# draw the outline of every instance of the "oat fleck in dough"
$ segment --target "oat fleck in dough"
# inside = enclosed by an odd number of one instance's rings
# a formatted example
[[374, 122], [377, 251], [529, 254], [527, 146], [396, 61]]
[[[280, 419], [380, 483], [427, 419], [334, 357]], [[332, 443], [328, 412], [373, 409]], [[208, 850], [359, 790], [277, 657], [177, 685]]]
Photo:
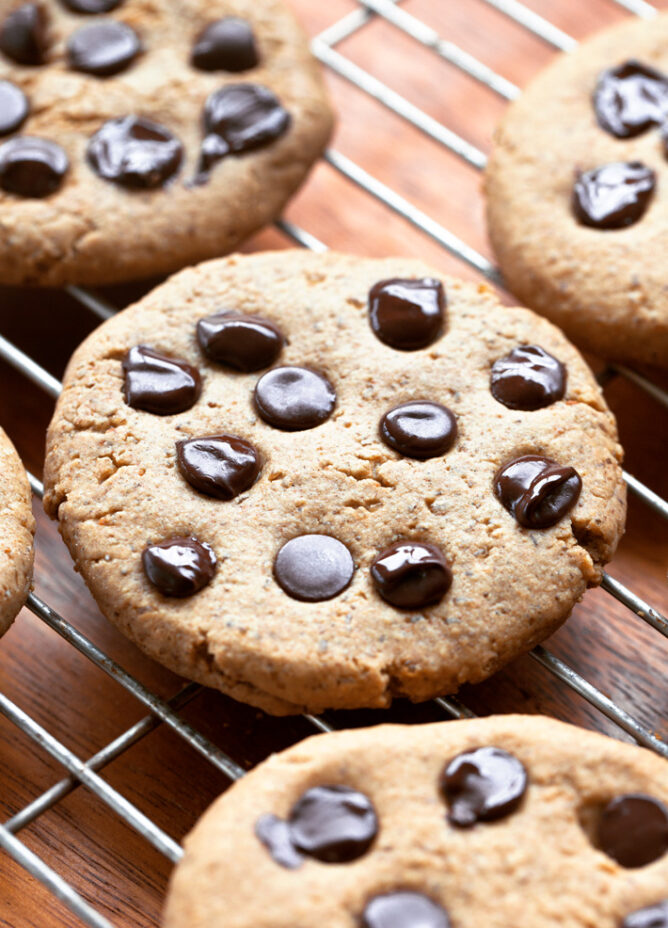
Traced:
[[[285, 251], [213, 261], [180, 273], [93, 332], [70, 361], [48, 439], [45, 504], [105, 615], [149, 654], [178, 672], [277, 714], [336, 707], [387, 706], [395, 695], [421, 701], [485, 677], [556, 630], [613, 554], [624, 524], [625, 496], [615, 424], [589, 368], [556, 327], [526, 310], [504, 308], [489, 288], [442, 277], [418, 261]], [[420, 321], [428, 320], [430, 335], [413, 344]], [[391, 410], [393, 435], [385, 434]]]
[[16, 451], [4, 432], [0, 428], [0, 467], [3, 477], [0, 501], [0, 635], [4, 634], [25, 602], [32, 583], [34, 519], [31, 508], [31, 492], [25, 471]]

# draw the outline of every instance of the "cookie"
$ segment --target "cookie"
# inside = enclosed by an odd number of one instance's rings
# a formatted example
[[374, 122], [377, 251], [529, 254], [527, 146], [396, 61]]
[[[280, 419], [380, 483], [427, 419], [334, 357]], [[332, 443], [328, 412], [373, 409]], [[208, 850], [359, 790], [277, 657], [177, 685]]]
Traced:
[[0, 0], [0, 196], [4, 245], [0, 259], [0, 283], [49, 285], [113, 283], [172, 271], [205, 258], [224, 254], [279, 214], [325, 146], [332, 127], [332, 115], [319, 69], [293, 16], [280, 0], [101, 0]]
[[482, 924], [500, 928], [523, 924], [538, 928], [665, 928], [668, 909], [668, 764], [649, 752], [545, 717], [507, 716], [415, 726], [390, 725], [312, 737], [260, 764], [213, 804], [185, 840], [185, 855], [172, 875], [163, 924], [167, 928], [284, 928], [307, 928], [315, 923], [338, 928], [473, 928]]
[[45, 503], [103, 613], [147, 653], [184, 675], [275, 713], [390, 704], [393, 695], [423, 700], [485, 677], [557, 629], [613, 553], [624, 523], [625, 501], [615, 423], [587, 366], [558, 330], [525, 309], [504, 309], [489, 288], [446, 278], [418, 261], [309, 254], [300, 250], [228, 258], [183, 271], [98, 329], [76, 350], [48, 434]]
[[556, 58], [509, 108], [498, 130], [486, 175], [487, 207], [490, 237], [508, 287], [522, 301], [560, 326], [581, 347], [607, 359], [668, 367], [668, 274], [663, 260], [668, 229], [668, 151], [665, 133], [668, 122], [668, 13], [649, 20], [629, 20], [588, 40], [574, 51]]
[[5, 633], [24, 604], [31, 586], [33, 566], [33, 538], [35, 526], [31, 508], [31, 492], [25, 471], [16, 451], [4, 431], [0, 428], [0, 466], [3, 476], [3, 483], [0, 492], [0, 538], [2, 542], [0, 548], [0, 636]]

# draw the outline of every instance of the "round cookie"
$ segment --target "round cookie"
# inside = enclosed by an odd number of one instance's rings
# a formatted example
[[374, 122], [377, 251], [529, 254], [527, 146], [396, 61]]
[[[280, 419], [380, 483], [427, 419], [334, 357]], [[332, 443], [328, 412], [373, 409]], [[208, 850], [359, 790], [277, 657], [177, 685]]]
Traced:
[[[312, 737], [260, 764], [212, 805], [185, 840], [185, 855], [171, 877], [163, 928], [305, 928], [316, 923], [338, 928], [466, 928], [529, 925], [533, 928], [664, 928], [668, 904], [668, 764], [650, 752], [545, 717], [507, 716], [415, 726], [390, 725]], [[664, 914], [664, 920], [641, 920], [640, 913], [651, 907]]]
[[559, 331], [527, 310], [503, 308], [490, 289], [443, 277], [417, 260], [375, 260], [294, 250], [218, 260], [182, 272], [97, 329], [74, 353], [50, 428], [45, 469], [45, 504], [104, 614], [149, 654], [178, 672], [277, 714], [336, 707], [387, 706], [395, 695], [424, 700], [485, 678], [558, 628], [589, 585], [597, 584], [622, 532], [626, 503], [615, 424], [589, 369]]
[[104, 284], [169, 272], [202, 259], [226, 253], [279, 214], [325, 146], [332, 128], [332, 114], [319, 70], [303, 33], [282, 0], [161, 0], [119, 0], [113, 3], [0, 0], [0, 199], [5, 244], [0, 261], [0, 283], [18, 285]]
[[0, 496], [0, 636], [5, 633], [24, 604], [32, 583], [34, 519], [31, 508], [31, 492], [25, 471], [16, 451], [4, 431], [0, 428], [0, 469], [3, 475], [3, 482]]
[[507, 285], [518, 298], [559, 325], [576, 344], [604, 358], [668, 367], [668, 277], [663, 259], [668, 231], [668, 154], [661, 126], [668, 123], [668, 13], [648, 20], [630, 20], [600, 34], [568, 54], [561, 55], [531, 83], [519, 99], [510, 106], [497, 131], [486, 175], [488, 230]]

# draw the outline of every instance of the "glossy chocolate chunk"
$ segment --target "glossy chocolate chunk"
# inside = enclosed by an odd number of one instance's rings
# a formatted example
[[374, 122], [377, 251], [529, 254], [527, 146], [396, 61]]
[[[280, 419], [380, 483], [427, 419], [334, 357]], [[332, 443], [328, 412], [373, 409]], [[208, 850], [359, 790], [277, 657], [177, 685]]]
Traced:
[[616, 797], [609, 802], [602, 811], [598, 825], [596, 845], [605, 853], [626, 868], [637, 868], [649, 864], [663, 856], [668, 850], [668, 809], [658, 800], [650, 796], [641, 794], [628, 794]]
[[324, 422], [331, 414], [335, 406], [336, 394], [333, 386], [324, 375], [308, 368], [286, 366], [272, 369], [262, 376], [255, 386], [254, 403], [259, 414], [265, 422], [277, 428], [288, 431], [298, 431], [310, 429]]
[[295, 847], [293, 843], [289, 824], [273, 814], [265, 814], [258, 819], [255, 826], [255, 835], [267, 849], [275, 862], [288, 869], [296, 869], [302, 864], [304, 857]]
[[124, 23], [110, 20], [97, 22], [81, 27], [70, 36], [67, 43], [67, 55], [70, 68], [101, 77], [114, 75], [128, 68], [142, 49], [141, 43], [135, 31]]
[[136, 346], [129, 350], [123, 361], [123, 369], [125, 373], [124, 390], [125, 400], [131, 407], [158, 415], [169, 415], [182, 412], [192, 407], [199, 397], [201, 390], [201, 379], [198, 371], [185, 361], [163, 355], [146, 346]]
[[362, 928], [450, 928], [450, 922], [447, 914], [443, 908], [428, 897], [420, 893], [406, 890], [402, 890], [376, 896], [367, 903], [362, 916]]
[[238, 154], [266, 146], [284, 134], [290, 125], [291, 117], [271, 90], [260, 85], [244, 83], [227, 85], [212, 93], [206, 101], [204, 115], [205, 138], [202, 146], [201, 167], [205, 171], [217, 160], [229, 154]]
[[303, 853], [326, 863], [344, 863], [359, 858], [368, 850], [378, 831], [378, 820], [371, 800], [364, 794], [348, 787], [335, 785], [331, 786], [317, 786], [307, 790], [293, 806], [288, 819], [293, 844]]
[[432, 278], [416, 279], [403, 279], [395, 278], [378, 282], [369, 291], [369, 315], [371, 327], [380, 341], [396, 349], [407, 351], [421, 349], [433, 343], [442, 334], [445, 305], [445, 295], [441, 282]]
[[45, 61], [48, 47], [47, 36], [47, 21], [42, 7], [36, 3], [24, 3], [9, 14], [0, 25], [0, 51], [15, 62], [24, 65], [42, 65]]
[[668, 898], [655, 904], [645, 907], [630, 914], [622, 921], [621, 928], [668, 928]]
[[452, 447], [457, 435], [457, 428], [455, 416], [448, 408], [437, 403], [426, 401], [413, 401], [395, 407], [383, 416], [380, 425], [380, 436], [387, 445], [405, 456], [418, 459], [426, 459], [442, 455]]
[[191, 64], [200, 70], [213, 71], [239, 72], [251, 69], [258, 65], [259, 58], [252, 28], [247, 21], [237, 17], [229, 16], [210, 23], [197, 37], [191, 56]]
[[216, 557], [210, 546], [202, 543], [192, 537], [184, 537], [178, 536], [162, 543], [147, 546], [142, 553], [142, 561], [145, 573], [149, 580], [163, 595], [178, 598], [188, 597], [198, 592], [206, 586], [214, 576], [216, 565]]
[[629, 60], [620, 65], [604, 71], [600, 74], [594, 94], [594, 106], [599, 125], [609, 133], [619, 138], [630, 138], [638, 135], [655, 125], [661, 125], [668, 116], [668, 77], [659, 71], [636, 60]]
[[28, 198], [42, 198], [54, 193], [59, 189], [69, 168], [69, 160], [64, 150], [54, 142], [44, 139], [26, 136], [16, 136], [0, 145], [0, 187], [7, 192]]
[[285, 339], [279, 328], [271, 322], [258, 316], [232, 312], [220, 312], [199, 320], [197, 324], [197, 335], [200, 346], [208, 358], [244, 372], [253, 372], [270, 366], [278, 357], [285, 343]]
[[581, 479], [575, 468], [560, 465], [552, 460], [536, 455], [526, 455], [511, 461], [499, 470], [494, 479], [494, 492], [501, 503], [516, 519], [519, 524], [527, 528], [538, 529], [550, 527], [555, 524], [577, 503], [581, 490]]
[[183, 157], [183, 147], [180, 141], [167, 129], [142, 117], [127, 116], [106, 121], [99, 131], [91, 138], [87, 150], [87, 160], [100, 177], [128, 188], [152, 188], [162, 185], [179, 170]]
[[286, 593], [297, 600], [309, 602], [317, 602], [330, 599], [340, 594], [350, 584], [354, 570], [354, 562], [348, 549], [342, 542], [331, 536], [319, 534], [305, 534], [296, 537], [285, 543], [278, 552], [274, 564], [274, 574], [277, 582]]
[[376, 558], [371, 567], [371, 576], [376, 589], [380, 596], [392, 605], [404, 609], [418, 609], [438, 603], [448, 591], [452, 582], [452, 572], [441, 550], [436, 545], [407, 541], [399, 541], [386, 549]]
[[654, 171], [640, 162], [613, 162], [580, 174], [575, 183], [573, 193], [573, 211], [580, 224], [603, 230], [612, 230], [626, 227], [638, 221], [646, 211], [655, 189], [656, 179]]
[[517, 809], [526, 791], [528, 782], [527, 772], [523, 765], [514, 755], [496, 747], [483, 747], [476, 750], [460, 754], [448, 763], [441, 777], [441, 789], [448, 805], [448, 819], [454, 826], [469, 827], [480, 821], [489, 821], [505, 817]]
[[218, 435], [179, 441], [176, 443], [178, 467], [182, 475], [195, 489], [204, 494], [222, 500], [230, 500], [248, 489], [255, 483], [261, 468], [261, 457], [252, 444], [237, 436], [225, 435]]
[[29, 106], [27, 98], [23, 91], [10, 81], [0, 80], [0, 136], [8, 135], [16, 131], [23, 124], [29, 113]]
[[563, 398], [566, 386], [566, 369], [562, 363], [539, 346], [534, 345], [516, 347], [506, 356], [497, 360], [492, 367], [491, 376], [491, 392], [496, 400], [511, 409], [534, 410], [545, 407]]
[[75, 13], [87, 15], [90, 14], [100, 14], [107, 13], [119, 7], [125, 0], [61, 0], [62, 4]]

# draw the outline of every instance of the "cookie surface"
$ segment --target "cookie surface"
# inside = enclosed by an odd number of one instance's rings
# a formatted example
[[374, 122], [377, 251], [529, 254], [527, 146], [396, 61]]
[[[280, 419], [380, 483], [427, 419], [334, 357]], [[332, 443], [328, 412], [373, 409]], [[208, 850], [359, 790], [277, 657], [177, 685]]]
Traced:
[[509, 289], [521, 300], [559, 325], [581, 347], [605, 358], [668, 367], [668, 278], [663, 258], [668, 230], [668, 161], [661, 127], [668, 119], [668, 14], [661, 14], [649, 21], [629, 20], [585, 42], [573, 52], [558, 57], [511, 106], [498, 129], [486, 176], [490, 236]]
[[[185, 855], [172, 876], [164, 920], [165, 928], [280, 928], [287, 925], [306, 928], [316, 922], [339, 928], [407, 928], [415, 924], [432, 928], [466, 928], [486, 924], [499, 928], [525, 923], [536, 928], [632, 928], [637, 925], [665, 925], [665, 921], [631, 921], [635, 914], [668, 898], [668, 783], [666, 762], [644, 750], [543, 717], [505, 716], [416, 726], [388, 726], [316, 736], [262, 763], [212, 805], [185, 840]], [[613, 831], [622, 810], [636, 809], [635, 821], [626, 827], [647, 859], [617, 861], [623, 841]]]
[[588, 585], [596, 584], [622, 532], [626, 504], [615, 425], [590, 370], [555, 327], [524, 309], [504, 309], [489, 289], [442, 277], [416, 260], [376, 260], [288, 251], [214, 261], [182, 272], [97, 330], [76, 350], [48, 436], [45, 502], [103, 613], [147, 652], [176, 671], [275, 713], [332, 707], [385, 706], [397, 695], [423, 700], [484, 678], [558, 628]]
[[0, 428], [0, 463], [4, 481], [0, 492], [0, 538], [2, 542], [0, 549], [0, 635], [4, 634], [25, 602], [32, 582], [34, 520], [31, 508], [31, 492], [23, 466], [13, 446], [4, 432]]
[[107, 4], [45, 0], [34, 3], [0, 0], [0, 192], [4, 245], [0, 262], [0, 282], [7, 284], [100, 284], [169, 272], [193, 262], [224, 253], [278, 215], [326, 144], [332, 125], [332, 115], [318, 68], [309, 51], [306, 38], [281, 0], [165, 0], [158, 5], [146, 0], [123, 0]]

